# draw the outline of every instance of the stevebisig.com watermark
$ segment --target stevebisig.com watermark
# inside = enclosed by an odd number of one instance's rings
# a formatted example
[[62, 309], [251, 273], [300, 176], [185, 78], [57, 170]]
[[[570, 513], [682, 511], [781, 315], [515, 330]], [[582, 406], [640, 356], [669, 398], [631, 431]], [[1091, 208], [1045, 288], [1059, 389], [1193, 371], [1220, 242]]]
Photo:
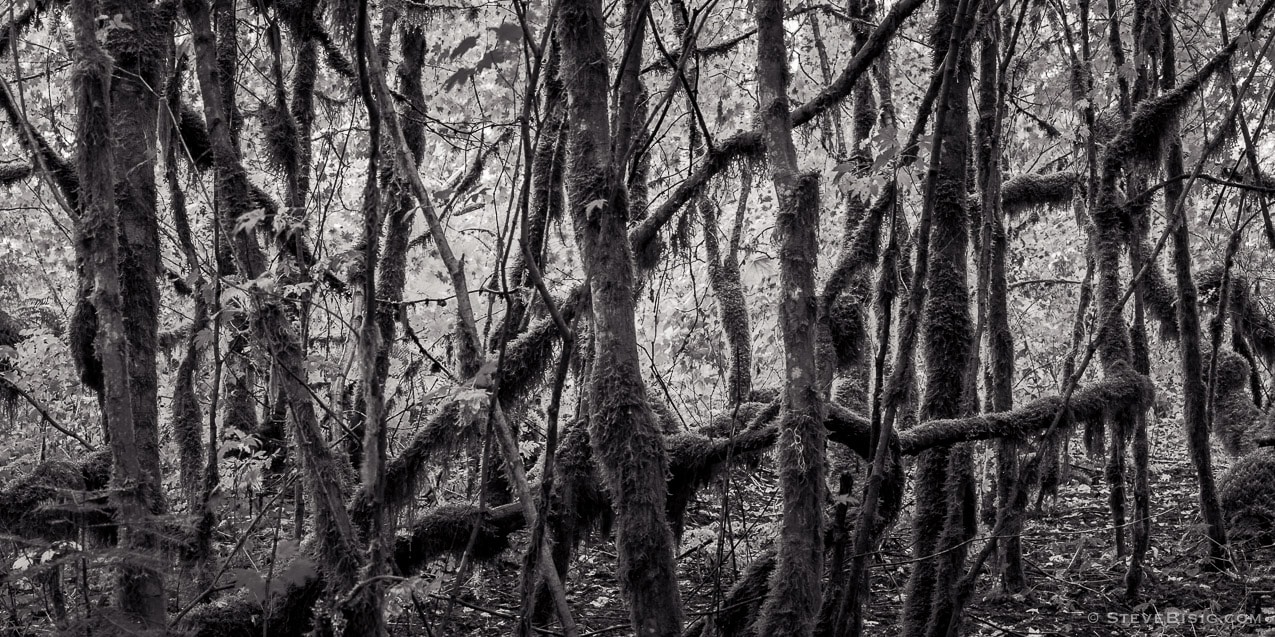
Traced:
[[1263, 609], [1252, 612], [1241, 612], [1223, 613], [1211, 611], [1195, 611], [1172, 609], [1150, 612], [1086, 612], [1088, 623], [1093, 624], [1131, 626], [1275, 626], [1275, 609]]

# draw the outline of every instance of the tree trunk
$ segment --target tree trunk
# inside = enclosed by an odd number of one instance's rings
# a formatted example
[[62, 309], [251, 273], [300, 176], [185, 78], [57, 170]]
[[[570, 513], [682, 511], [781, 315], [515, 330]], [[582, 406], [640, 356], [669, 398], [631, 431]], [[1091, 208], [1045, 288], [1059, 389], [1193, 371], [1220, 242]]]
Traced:
[[[968, 240], [967, 181], [968, 147], [968, 96], [972, 71], [966, 33], [978, 0], [945, 0], [940, 3], [931, 36], [934, 47], [934, 68], [950, 71], [942, 83], [941, 106], [935, 117], [935, 137], [944, 141], [931, 152], [939, 155], [931, 161], [927, 197], [933, 207], [933, 225], [929, 237], [928, 294], [922, 313], [925, 328], [923, 350], [927, 382], [921, 405], [922, 419], [950, 418], [962, 415], [972, 337], [966, 262]], [[951, 587], [962, 570], [965, 554], [963, 543], [971, 533], [973, 509], [968, 445], [933, 449], [919, 455], [915, 479], [917, 488], [913, 527], [915, 555], [921, 558], [909, 576], [903, 619], [905, 636], [946, 635], [951, 602]], [[941, 557], [930, 556], [944, 550]]]
[[[1007, 241], [1001, 199], [1000, 131], [1008, 80], [1000, 76], [1000, 21], [996, 10], [992, 9], [982, 37], [979, 84], [978, 155], [978, 170], [984, 251], [988, 260], [980, 265], [985, 284], [979, 291], [986, 290], [986, 332], [988, 344], [988, 359], [986, 374], [990, 410], [995, 412], [1010, 411], [1013, 406], [1014, 348], [1008, 320], [1006, 266]], [[1019, 470], [1019, 440], [1013, 437], [998, 439], [996, 454], [996, 508], [1011, 505], [1014, 493], [1013, 481]], [[1017, 535], [1022, 529], [1009, 528], [1011, 536], [1000, 542], [998, 560], [1001, 571], [1001, 583], [1007, 592], [1019, 592], [1025, 585], [1021, 542]]]
[[682, 611], [675, 570], [673, 539], [665, 512], [667, 460], [661, 430], [646, 398], [636, 340], [633, 262], [625, 227], [629, 216], [623, 185], [631, 131], [637, 74], [645, 22], [644, 12], [626, 4], [626, 40], [635, 43], [621, 79], [614, 138], [610, 131], [608, 67], [601, 0], [564, 0], [560, 6], [558, 37], [561, 44], [563, 77], [572, 78], [567, 90], [567, 115], [571, 123], [566, 174], [569, 210], [590, 287], [594, 322], [595, 353], [588, 385], [590, 437], [616, 512], [616, 528], [620, 586], [628, 598], [634, 631], [641, 636], [669, 636], [681, 633]]
[[145, 448], [135, 428], [133, 375], [130, 371], [128, 328], [125, 318], [120, 278], [122, 273], [120, 248], [116, 238], [119, 232], [112, 153], [118, 141], [112, 133], [111, 84], [111, 60], [98, 43], [96, 18], [98, 11], [91, 0], [75, 0], [72, 11], [76, 45], [77, 157], [77, 168], [81, 189], [78, 231], [80, 246], [89, 248], [83, 256], [93, 279], [90, 299], [97, 316], [96, 350], [101, 358], [104, 385], [103, 398], [113, 460], [112, 500], [123, 528], [121, 542], [124, 547], [116, 593], [123, 620], [135, 630], [162, 630], [165, 625], [165, 603], [163, 575], [148, 564], [155, 544], [150, 536], [151, 516], [151, 480], [159, 481], [158, 467], [150, 474], [141, 458]]
[[[1190, 227], [1187, 221], [1187, 211], [1180, 182], [1170, 181], [1165, 186], [1165, 207], [1168, 215], [1177, 211], [1173, 233], [1173, 254], [1177, 292], [1177, 312], [1183, 381], [1183, 417], [1187, 446], [1197, 474], [1201, 512], [1205, 522], [1209, 560], [1214, 567], [1223, 567], [1227, 562], [1227, 532], [1224, 515], [1219, 503], [1212, 465], [1206, 393], [1197, 288], [1193, 278], [1190, 248]], [[1165, 177], [1171, 179], [1184, 173], [1182, 145], [1177, 133], [1178, 121], [1175, 117], [1169, 125], [1172, 129], [1165, 154]], [[1163, 65], [1162, 84], [1166, 90], [1171, 90], [1177, 80], [1173, 55], [1166, 55]], [[1167, 19], [1162, 30], [1166, 52], [1173, 52], [1173, 26]]]
[[111, 0], [102, 4], [101, 11], [109, 15], [121, 15], [131, 28], [114, 30], [106, 42], [115, 66], [110, 88], [114, 166], [123, 168], [115, 175], [120, 238], [120, 270], [130, 362], [129, 368], [137, 451], [146, 482], [148, 503], [156, 513], [164, 510], [159, 449], [157, 347], [160, 257], [155, 173], [157, 150], [157, 126], [162, 78], [163, 44], [167, 26], [160, 21], [157, 9], [149, 3]]
[[817, 236], [821, 206], [818, 174], [800, 174], [793, 137], [788, 92], [788, 53], [783, 24], [784, 8], [782, 0], [760, 0], [755, 7], [758, 30], [757, 72], [760, 114], [767, 157], [778, 202], [775, 239], [779, 247], [781, 300], [778, 314], [785, 349], [785, 384], [779, 445], [780, 481], [784, 510], [779, 533], [776, 568], [771, 577], [771, 590], [763, 606], [757, 629], [760, 635], [810, 635], [814, 631], [820, 610], [823, 548], [823, 511], [825, 459], [825, 433], [822, 426], [827, 387], [820, 386], [815, 356], [818, 306], [814, 277], [818, 248]]

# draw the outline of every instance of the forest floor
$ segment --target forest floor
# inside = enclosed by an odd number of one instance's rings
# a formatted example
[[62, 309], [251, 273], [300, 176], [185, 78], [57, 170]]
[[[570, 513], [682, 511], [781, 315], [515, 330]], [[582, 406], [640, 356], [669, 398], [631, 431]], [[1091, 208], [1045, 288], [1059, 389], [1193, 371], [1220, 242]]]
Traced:
[[[1183, 448], [1174, 431], [1152, 431], [1151, 491], [1152, 537], [1141, 603], [1131, 604], [1124, 598], [1125, 559], [1114, 556], [1115, 534], [1109, 517], [1106, 486], [1091, 477], [1101, 475], [1101, 464], [1073, 454], [1073, 481], [1061, 488], [1059, 498], [1027, 521], [1023, 541], [1028, 588], [1015, 596], [998, 593], [986, 568], [965, 618], [965, 634], [1004, 637], [1047, 635], [1109, 636], [1114, 635], [1264, 635], [1275, 637], [1275, 547], [1249, 547], [1235, 552], [1236, 569], [1220, 573], [1204, 568], [1194, 469], [1184, 452], [1173, 458], [1167, 450]], [[756, 471], [734, 473], [732, 510], [727, 522], [737, 540], [719, 545], [720, 487], [706, 487], [690, 511], [680, 550], [683, 599], [689, 623], [714, 608], [762, 545], [778, 515], [773, 472], [765, 461]], [[512, 552], [476, 573], [449, 612], [443, 594], [419, 605], [405, 605], [397, 623], [401, 635], [507, 635], [518, 608], [518, 556]], [[597, 542], [581, 546], [569, 578], [570, 600], [583, 635], [628, 635], [628, 617], [616, 592], [614, 545]], [[872, 571], [872, 596], [864, 634], [894, 637], [900, 632], [897, 622], [910, 559], [909, 509], [905, 511], [887, 538]], [[455, 582], [447, 574], [433, 590], [444, 594]], [[724, 563], [720, 578], [712, 565]], [[1220, 465], [1228, 464], [1224, 456], [1216, 456]]]

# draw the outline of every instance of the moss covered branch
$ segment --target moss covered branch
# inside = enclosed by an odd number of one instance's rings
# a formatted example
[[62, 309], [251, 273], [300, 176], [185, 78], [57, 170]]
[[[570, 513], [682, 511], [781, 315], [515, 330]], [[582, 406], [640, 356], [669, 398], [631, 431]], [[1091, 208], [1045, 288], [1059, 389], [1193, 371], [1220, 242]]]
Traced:
[[1127, 365], [1121, 364], [1112, 368], [1105, 379], [1074, 393], [1068, 403], [1056, 396], [1039, 399], [1020, 408], [1007, 412], [984, 414], [967, 418], [932, 420], [900, 434], [900, 443], [904, 454], [911, 455], [927, 449], [968, 441], [993, 439], [1008, 436], [1022, 436], [1047, 429], [1061, 410], [1066, 409], [1072, 422], [1086, 422], [1098, 420], [1115, 413], [1124, 413], [1132, 407], [1149, 408], [1154, 396], [1154, 389], [1149, 379], [1135, 372]]

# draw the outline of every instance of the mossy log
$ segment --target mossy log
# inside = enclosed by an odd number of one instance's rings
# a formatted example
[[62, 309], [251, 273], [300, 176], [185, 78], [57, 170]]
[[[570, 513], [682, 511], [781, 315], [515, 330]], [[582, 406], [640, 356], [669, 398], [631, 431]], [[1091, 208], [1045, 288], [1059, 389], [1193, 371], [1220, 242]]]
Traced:
[[[525, 525], [520, 503], [513, 503], [482, 512], [475, 506], [463, 504], [444, 505], [427, 513], [396, 539], [394, 563], [400, 574], [414, 574], [430, 561], [448, 555], [459, 555], [466, 549], [475, 521], [479, 532], [470, 557], [481, 561], [494, 559], [510, 546], [512, 534]], [[727, 456], [742, 460], [769, 447], [777, 438], [776, 425], [764, 423], [774, 418], [776, 411], [762, 407], [753, 425], [734, 439], [734, 453], [729, 453], [730, 439], [706, 437], [701, 434], [684, 434], [670, 437], [670, 492], [698, 482], [701, 486], [722, 468]], [[262, 612], [259, 603], [237, 594], [223, 602], [206, 605], [184, 619], [182, 623], [196, 635], [208, 637], [260, 633]], [[299, 606], [308, 614], [323, 587], [311, 581], [289, 588], [271, 614], [269, 634], [284, 637], [303, 634], [309, 628], [307, 615], [294, 612]], [[846, 445], [861, 455], [869, 452], [870, 428], [866, 419], [840, 406], [830, 405], [827, 425], [829, 439]], [[893, 521], [901, 507], [904, 482], [901, 461], [891, 464], [890, 487], [882, 496], [886, 503], [879, 514], [879, 524]], [[604, 505], [575, 508], [575, 527], [583, 531], [605, 521], [610, 509]], [[560, 461], [566, 461], [569, 442], [564, 440]], [[449, 420], [436, 418], [428, 427], [441, 427]], [[357, 496], [352, 507], [357, 514], [360, 501]]]
[[670, 521], [675, 537], [680, 538], [684, 527], [686, 509], [695, 493], [710, 482], [724, 470], [728, 461], [739, 461], [753, 457], [773, 445], [779, 434], [774, 426], [761, 429], [743, 432], [731, 438], [713, 438], [697, 433], [680, 433], [667, 438], [670, 472], [667, 506]]
[[[525, 526], [519, 503], [514, 503], [483, 512], [471, 505], [444, 505], [423, 516], [396, 540], [395, 565], [403, 575], [418, 572], [425, 563], [446, 555], [458, 555], [466, 549], [475, 521], [480, 531], [470, 556], [481, 561], [493, 559], [510, 546], [511, 534]], [[904, 482], [901, 454], [913, 455], [936, 446], [1008, 435], [1020, 435], [1047, 428], [1061, 407], [1061, 399], [1051, 396], [1010, 412], [964, 419], [932, 421], [904, 432], [891, 444], [895, 448], [877, 525], [883, 526], [893, 521], [901, 510]], [[696, 433], [669, 436], [670, 493], [683, 493], [686, 504], [697, 486], [702, 486], [724, 468], [725, 459], [744, 460], [771, 447], [777, 438], [776, 411], [769, 405], [747, 404], [740, 409], [752, 417], [733, 440]], [[1126, 406], [1132, 403], [1149, 404], [1153, 393], [1149, 380], [1131, 370], [1075, 392], [1069, 409], [1073, 420], [1102, 417], [1111, 406]], [[182, 622], [198, 635], [210, 637], [260, 632], [261, 605], [239, 596], [191, 614]], [[863, 457], [870, 453], [871, 431], [868, 419], [838, 404], [829, 404], [825, 423], [829, 440], [842, 444]], [[404, 471], [409, 457], [412, 463], [423, 463], [433, 445], [446, 446], [444, 425], [455, 426], [443, 410], [414, 440], [419, 452], [405, 452], [389, 469]], [[310, 627], [292, 611], [274, 611], [271, 616], [270, 635], [300, 635]], [[309, 582], [290, 589], [278, 608], [291, 609], [301, 606], [308, 610], [318, 598], [320, 588]], [[763, 553], [732, 591], [765, 585], [769, 572]], [[743, 629], [751, 623], [757, 609], [746, 604], [717, 618], [720, 627], [724, 621]], [[579, 529], [593, 526], [606, 507], [592, 507], [576, 521]], [[412, 494], [404, 481], [399, 503]], [[756, 579], [748, 576], [754, 569], [760, 573]], [[357, 511], [360, 503], [357, 497], [352, 507]]]
[[246, 635], [297, 636], [308, 634], [311, 628], [314, 605], [320, 600], [323, 592], [323, 580], [317, 576], [289, 586], [281, 593], [270, 597], [270, 611], [268, 618], [261, 604], [244, 589], [220, 601], [199, 606], [190, 612], [182, 621], [183, 631], [174, 633], [196, 637], [238, 637]]
[[459, 555], [465, 551], [475, 524], [478, 530], [470, 554], [471, 558], [480, 562], [491, 561], [510, 546], [511, 534], [525, 525], [520, 504], [515, 503], [483, 511], [475, 506], [460, 504], [444, 505], [433, 510], [414, 524], [408, 533], [399, 535], [396, 539], [393, 560], [399, 573], [410, 574], [418, 572], [428, 562], [446, 555]]

